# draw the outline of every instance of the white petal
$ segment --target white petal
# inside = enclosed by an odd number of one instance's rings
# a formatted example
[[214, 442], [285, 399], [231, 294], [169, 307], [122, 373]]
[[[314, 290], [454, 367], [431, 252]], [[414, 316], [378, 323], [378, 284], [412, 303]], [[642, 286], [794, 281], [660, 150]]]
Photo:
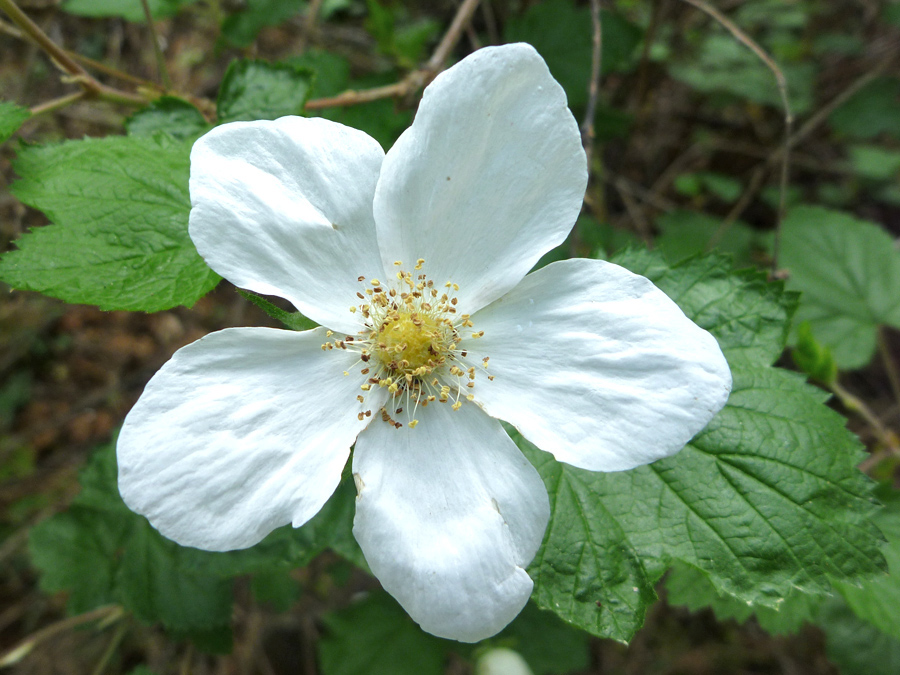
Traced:
[[[288, 523], [299, 526], [315, 515], [337, 486], [352, 442], [368, 421], [358, 422], [360, 379], [341, 375], [355, 359], [352, 354], [338, 350], [323, 352], [324, 330], [298, 332], [263, 328], [235, 328], [213, 333], [179, 350], [151, 380], [127, 417], [118, 439], [119, 489], [128, 507], [145, 516], [165, 536], [181, 544], [209, 550], [227, 550], [252, 546], [275, 528]], [[383, 399], [369, 401], [378, 411]]]
[[358, 438], [352, 462], [359, 493], [353, 531], [375, 576], [424, 630], [439, 636], [471, 643], [490, 636], [501, 630], [520, 612], [534, 587], [524, 568], [538, 550], [549, 516], [548, 496], [540, 477], [497, 422], [470, 403], [453, 412], [449, 404], [434, 403], [417, 411], [419, 426], [396, 429], [381, 420], [372, 423]]
[[288, 299], [306, 316], [333, 329], [347, 332], [360, 330], [349, 310], [360, 287], [357, 277], [378, 278], [384, 273], [378, 253], [372, 209], [373, 196], [384, 153], [377, 142], [361, 131], [319, 118], [286, 117], [273, 121], [237, 122], [215, 128], [195, 143], [191, 155], [190, 193], [193, 207], [190, 216], [189, 234], [201, 255], [214, 270], [239, 287]]
[[566, 95], [536, 51], [528, 45], [516, 44], [481, 49], [437, 77], [426, 89], [413, 124], [386, 155], [375, 197], [375, 214], [381, 251], [386, 269], [396, 260], [411, 262], [424, 258], [424, 272], [437, 283], [454, 281], [462, 288], [457, 295], [469, 314], [511, 289], [546, 251], [562, 242], [572, 227], [579, 212], [587, 182], [586, 161], [576, 121], [566, 106]]
[[615, 265], [595, 260], [569, 260], [550, 265], [527, 276], [514, 290], [473, 316], [474, 330], [485, 332], [483, 339], [465, 341], [471, 361], [477, 363], [487, 355], [492, 382], [479, 374], [473, 394], [489, 414], [512, 423], [527, 439], [559, 460], [581, 468], [598, 471], [626, 470], [676, 453], [724, 406], [731, 388], [731, 373], [714, 337], [688, 319], [674, 303], [648, 280]]

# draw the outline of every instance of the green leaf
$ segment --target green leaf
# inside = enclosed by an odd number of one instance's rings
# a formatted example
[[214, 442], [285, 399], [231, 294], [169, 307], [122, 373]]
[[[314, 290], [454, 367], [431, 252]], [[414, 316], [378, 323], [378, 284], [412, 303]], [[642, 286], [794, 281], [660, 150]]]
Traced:
[[176, 633], [189, 637], [200, 647], [217, 652], [227, 650], [230, 639], [231, 577], [252, 572], [257, 578], [272, 577], [305, 564], [326, 548], [333, 548], [348, 559], [366, 564], [351, 534], [356, 492], [351, 479], [345, 480], [317, 516], [300, 529], [279, 528], [257, 546], [239, 551], [215, 553], [179, 546], [158, 534], [143, 517], [128, 510], [118, 493], [115, 447], [111, 445], [96, 451], [78, 477], [82, 488], [68, 510], [49, 518], [32, 529], [28, 543], [33, 563], [41, 572], [41, 587], [48, 591], [68, 591], [70, 612], [79, 613], [110, 603], [119, 603], [147, 623], [159, 622]]
[[[71, 14], [92, 17], [119, 17], [132, 22], [145, 22], [145, 14], [140, 0], [63, 0], [62, 9]], [[158, 18], [175, 15], [184, 6], [191, 4], [198, 0], [147, 0], [153, 18]]]
[[734, 178], [725, 174], [707, 171], [700, 171], [679, 175], [676, 179], [674, 185], [677, 191], [688, 196], [698, 196], [705, 190], [727, 203], [734, 203], [739, 197], [742, 190], [742, 183]]
[[158, 132], [164, 132], [178, 139], [194, 139], [209, 130], [211, 126], [196, 107], [182, 99], [166, 96], [155, 101], [145, 108], [137, 112], [127, 119], [125, 124], [128, 134], [134, 136], [151, 136]]
[[23, 202], [43, 211], [54, 224], [32, 230], [17, 241], [18, 250], [6, 254], [0, 261], [0, 279], [14, 288], [37, 291], [74, 303], [94, 304], [105, 310], [158, 311], [180, 305], [190, 306], [215, 286], [219, 279], [198, 255], [186, 231], [190, 206], [188, 183], [190, 144], [159, 135], [152, 137], [112, 137], [65, 142], [57, 145], [23, 148], [13, 168], [23, 178], [13, 185], [13, 193]]
[[855, 173], [861, 177], [869, 180], [882, 181], [892, 180], [900, 171], [900, 152], [879, 146], [869, 145], [854, 145], [848, 147], [850, 159], [850, 164]]
[[238, 47], [248, 47], [253, 43], [260, 31], [267, 26], [276, 26], [289, 19], [300, 12], [308, 4], [303, 0], [246, 0], [240, 5], [242, 9], [227, 17], [222, 24], [222, 34], [229, 42]]
[[[531, 5], [522, 15], [509, 17], [504, 26], [504, 37], [506, 42], [522, 41], [532, 44], [545, 60], [553, 76], [565, 89], [571, 108], [583, 108], [587, 102], [592, 52], [592, 23], [589, 10], [585, 5], [576, 7], [572, 0], [546, 0]], [[642, 30], [618, 14], [604, 10], [601, 14], [602, 24], [602, 65], [604, 73], [621, 70], [629, 66], [634, 52], [642, 37]]]
[[[669, 60], [668, 69], [672, 77], [683, 82], [698, 91], [706, 93], [726, 93], [741, 100], [749, 100], [781, 109], [783, 105], [774, 75], [756, 55], [730, 35], [718, 33], [710, 33], [704, 38], [698, 55], [685, 54], [683, 60]], [[816, 66], [810, 62], [780, 64], [788, 84], [789, 99], [794, 114], [802, 114], [810, 110], [814, 102], [813, 88], [816, 78]]]
[[813, 622], [824, 600], [823, 596], [814, 596], [791, 592], [775, 609], [763, 606], [755, 607], [729, 596], [720, 595], [707, 576], [699, 570], [683, 563], [676, 563], [666, 576], [667, 601], [673, 605], [683, 605], [694, 612], [709, 607], [720, 621], [731, 619], [741, 623], [746, 622], [751, 616], [755, 616], [760, 626], [768, 632], [777, 635], [797, 633], [804, 624]]
[[254, 293], [242, 289], [238, 289], [238, 293], [243, 297], [261, 309], [270, 317], [282, 323], [287, 327], [293, 330], [303, 331], [314, 328], [319, 325], [298, 312], [289, 312], [278, 307], [264, 298]]
[[323, 620], [326, 630], [318, 644], [322, 675], [441, 675], [444, 671], [444, 661], [453, 644], [423, 632], [385, 592], [373, 592], [368, 598], [342, 610], [326, 615]]
[[667, 266], [658, 254], [642, 249], [629, 249], [614, 257], [612, 261], [648, 278], [678, 304], [692, 320], [715, 336], [729, 360], [745, 360], [761, 365], [767, 365], [775, 361], [782, 352], [786, 341], [788, 324], [797, 304], [796, 294], [784, 292], [783, 284], [768, 282], [764, 273], [753, 270], [734, 271], [728, 258], [714, 255], [689, 259], [671, 267]]
[[311, 94], [317, 98], [334, 96], [348, 89], [350, 80], [350, 62], [342, 56], [318, 49], [308, 49], [301, 54], [287, 59], [286, 63], [299, 68], [306, 68], [315, 74]]
[[900, 139], [900, 81], [896, 78], [882, 77], [873, 81], [833, 111], [829, 117], [829, 123], [834, 130], [844, 135], [865, 140], [873, 139], [884, 133]]
[[829, 660], [839, 667], [841, 675], [896, 675], [900, 670], [900, 641], [881, 632], [870, 624], [858, 618], [841, 599], [833, 599], [819, 616], [818, 624], [826, 633], [826, 650]]
[[300, 595], [300, 586], [292, 575], [290, 570], [280, 569], [266, 569], [252, 576], [251, 587], [253, 595], [257, 602], [268, 604], [275, 610], [281, 612], [287, 612]]
[[273, 120], [286, 115], [298, 115], [302, 113], [312, 85], [312, 73], [307, 69], [285, 63], [270, 63], [258, 60], [239, 60], [231, 63], [222, 81], [217, 102], [217, 110], [220, 123], [247, 120]]
[[0, 144], [5, 143], [31, 115], [30, 111], [27, 109], [6, 101], [0, 101]]
[[231, 585], [217, 577], [197, 573], [193, 556], [213, 555], [181, 547], [162, 537], [141, 517], [131, 512], [122, 502], [117, 490], [115, 448], [111, 445], [96, 452], [80, 475], [82, 491], [73, 501], [68, 511], [55, 515], [31, 530], [29, 545], [33, 563], [41, 572], [41, 587], [49, 591], [69, 591], [69, 611], [79, 613], [110, 603], [120, 603], [147, 623], [161, 622], [168, 628], [183, 632], [229, 625], [231, 609]]
[[792, 357], [796, 365], [804, 372], [812, 378], [826, 385], [832, 385], [837, 379], [837, 366], [830, 350], [815, 339], [809, 322], [803, 322], [797, 326], [797, 345], [792, 351]]
[[888, 234], [876, 224], [857, 219], [849, 214], [818, 207], [797, 207], [789, 212], [782, 225], [782, 238], [779, 264], [790, 273], [788, 287], [803, 293], [797, 316], [797, 321], [809, 321], [816, 338], [832, 350], [837, 365], [841, 368], [861, 368], [870, 361], [876, 348], [878, 327], [883, 324], [900, 328], [900, 256]]
[[159, 621], [172, 630], [188, 632], [194, 629], [207, 629], [218, 626], [225, 626], [230, 623], [232, 598], [230, 581], [195, 572], [191, 557], [207, 555], [192, 549], [181, 547], [159, 535], [146, 520], [138, 517], [134, 521], [126, 539], [121, 543], [122, 551], [114, 580], [115, 593], [122, 604], [134, 613], [136, 617], [148, 623]]
[[835, 583], [835, 588], [844, 598], [855, 614], [895, 640], [900, 641], [900, 497], [897, 492], [891, 491], [886, 507], [877, 516], [875, 521], [887, 539], [887, 544], [882, 550], [889, 566], [889, 575], [863, 581], [857, 585], [841, 582]]
[[[780, 352], [794, 299], [779, 283], [767, 284], [760, 273], [746, 271], [729, 274], [720, 257], [696, 258], [669, 269], [657, 254], [629, 250], [616, 260], [654, 280], [693, 319], [716, 335], [730, 362], [734, 383], [728, 405], [681, 452], [670, 458], [626, 472], [592, 473], [557, 463], [513, 435], [542, 476], [554, 507], [543, 547], [533, 565], [536, 601], [578, 627], [616, 639], [630, 638], [627, 617], [651, 598], [650, 587], [674, 561], [682, 561], [704, 572], [719, 595], [728, 595], [741, 602], [776, 608], [794, 590], [809, 594], [828, 594], [832, 579], [853, 579], [879, 574], [883, 564], [878, 548], [879, 534], [869, 518], [876, 509], [868, 479], [855, 468], [863, 455], [859, 441], [845, 428], [843, 418], [823, 404], [828, 395], [804, 382], [800, 375], [768, 366]], [[629, 608], [619, 623], [602, 617], [610, 595], [618, 602], [611, 609]]]
[[643, 623], [646, 609], [656, 597], [638, 553], [630, 543], [623, 529], [596, 494], [598, 474], [577, 469], [553, 460], [551, 456], [536, 449], [513, 430], [511, 436], [538, 470], [547, 488], [551, 505], [551, 515], [542, 546], [527, 570], [534, 581], [533, 599], [539, 607], [553, 611], [566, 621], [595, 635], [626, 643]]

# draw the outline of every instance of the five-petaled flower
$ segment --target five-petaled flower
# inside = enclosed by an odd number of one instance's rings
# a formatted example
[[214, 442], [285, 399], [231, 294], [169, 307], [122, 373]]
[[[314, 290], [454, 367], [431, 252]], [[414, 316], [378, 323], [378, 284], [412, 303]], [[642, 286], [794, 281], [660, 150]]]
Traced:
[[362, 132], [329, 121], [296, 117], [221, 125], [197, 141], [192, 150], [190, 236], [208, 265], [237, 286], [286, 299], [323, 327], [303, 332], [262, 328], [235, 328], [213, 333], [182, 349], [155, 375], [128, 416], [118, 440], [119, 486], [126, 503], [172, 540], [201, 549], [224, 550], [252, 546], [281, 524], [300, 526], [317, 513], [337, 486], [354, 441], [352, 469], [359, 493], [353, 531], [375, 576], [427, 632], [464, 641], [476, 641], [500, 631], [522, 609], [534, 586], [525, 569], [539, 548], [551, 512], [543, 482], [499, 423], [504, 420], [558, 460], [594, 472], [626, 470], [674, 454], [723, 407], [731, 386], [730, 372], [716, 341], [646, 279], [599, 260], [566, 260], [527, 274], [543, 253], [564, 241], [579, 212], [587, 181], [585, 154], [563, 91], [533, 48], [518, 44], [480, 50], [440, 75], [426, 89], [414, 122], [386, 155], [377, 142]]

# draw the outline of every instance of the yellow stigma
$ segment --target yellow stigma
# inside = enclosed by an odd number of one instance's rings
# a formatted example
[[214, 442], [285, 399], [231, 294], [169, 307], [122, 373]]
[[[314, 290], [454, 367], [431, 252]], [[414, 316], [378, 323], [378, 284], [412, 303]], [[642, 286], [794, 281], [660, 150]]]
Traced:
[[362, 303], [349, 309], [361, 323], [361, 329], [357, 335], [335, 336], [330, 330], [326, 334], [331, 340], [322, 345], [323, 350], [351, 351], [359, 354], [359, 360], [344, 374], [349, 376], [358, 365], [362, 379], [357, 400], [363, 410], [357, 414], [360, 421], [372, 416], [372, 409], [364, 409], [369, 392], [387, 390], [389, 397], [380, 410], [382, 420], [398, 429], [404, 424], [393, 417], [405, 413], [408, 428], [417, 427], [416, 412], [420, 406], [449, 403], [452, 410], [459, 410], [464, 402], [472, 402], [477, 397], [472, 393], [477, 368], [486, 372], [487, 356], [481, 364], [470, 362], [465, 342], [484, 336], [484, 331], [472, 332], [473, 322], [468, 314], [458, 313], [457, 284], [449, 281], [442, 287], [434, 284], [422, 271], [425, 261], [419, 257], [413, 271], [405, 271], [401, 261], [395, 261], [396, 279], [383, 284], [379, 279], [360, 276], [356, 280], [365, 285], [356, 295]]
[[448, 327], [433, 316], [420, 312], [401, 309], [389, 313], [377, 331], [373, 331], [372, 340], [375, 345], [375, 355], [379, 362], [390, 371], [403, 375], [409, 374], [420, 375], [429, 373], [445, 361], [448, 350], [448, 333], [452, 334], [452, 326]]

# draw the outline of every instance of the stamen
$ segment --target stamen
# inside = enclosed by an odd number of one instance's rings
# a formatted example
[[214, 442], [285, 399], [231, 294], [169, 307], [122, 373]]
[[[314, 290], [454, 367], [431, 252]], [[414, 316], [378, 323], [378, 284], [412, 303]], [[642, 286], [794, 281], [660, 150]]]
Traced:
[[[364, 394], [356, 398], [364, 404], [366, 395], [376, 384], [378, 389], [385, 389], [394, 404], [387, 403], [381, 410], [382, 419], [396, 428], [404, 426], [386, 411], [393, 408], [398, 416], [405, 410], [406, 424], [411, 430], [419, 424], [416, 415], [419, 405], [451, 402], [452, 410], [459, 410], [464, 401], [473, 402], [477, 366], [467, 360], [468, 352], [459, 346], [469, 339], [479, 339], [485, 331], [470, 332], [464, 336], [461, 331], [474, 326], [469, 314], [457, 314], [459, 284], [447, 280], [441, 293], [424, 271], [425, 260], [419, 257], [412, 271], [404, 271], [402, 261], [395, 261], [396, 281], [386, 284], [375, 278], [358, 277], [358, 281], [367, 285], [355, 294], [362, 303], [350, 309], [351, 313], [361, 315], [359, 334], [322, 344], [322, 350], [350, 350], [359, 353], [359, 360], [350, 368], [365, 378], [360, 386]], [[360, 421], [372, 415], [370, 410], [359, 414]], [[480, 367], [485, 369], [489, 360], [485, 357]]]

